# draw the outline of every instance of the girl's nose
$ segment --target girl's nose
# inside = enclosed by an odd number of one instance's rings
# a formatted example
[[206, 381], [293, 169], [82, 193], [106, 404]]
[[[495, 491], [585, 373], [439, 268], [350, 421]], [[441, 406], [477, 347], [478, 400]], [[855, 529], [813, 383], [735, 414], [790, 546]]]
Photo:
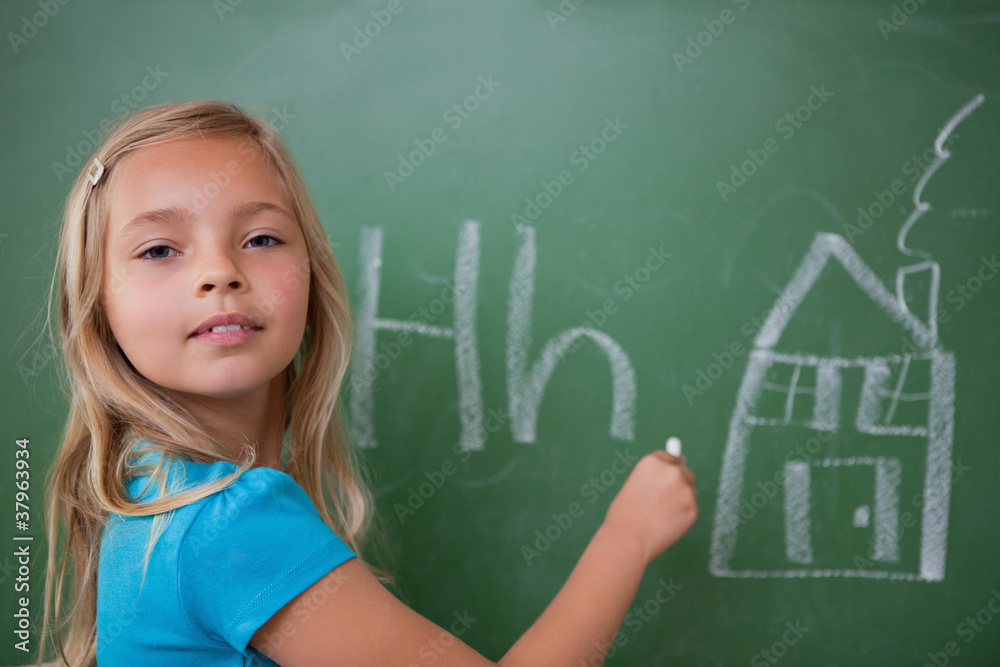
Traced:
[[210, 292], [219, 287], [226, 287], [230, 289], [240, 291], [245, 289], [247, 285], [246, 279], [236, 262], [225, 252], [212, 252], [205, 260], [202, 266], [202, 270], [196, 282], [196, 289], [202, 292]]

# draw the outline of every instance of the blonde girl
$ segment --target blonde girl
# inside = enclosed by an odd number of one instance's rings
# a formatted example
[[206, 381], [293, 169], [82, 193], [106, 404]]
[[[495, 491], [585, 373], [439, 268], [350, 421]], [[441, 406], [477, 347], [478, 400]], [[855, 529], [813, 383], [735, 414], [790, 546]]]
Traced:
[[[424, 665], [433, 644], [435, 665], [493, 665], [449, 632], [404, 606], [379, 581], [385, 577], [358, 558], [371, 522], [372, 501], [339, 417], [341, 389], [350, 357], [350, 315], [344, 283], [322, 226], [287, 149], [269, 126], [225, 102], [199, 101], [161, 105], [138, 111], [115, 128], [73, 185], [67, 204], [52, 291], [58, 295], [58, 325], [71, 411], [48, 483], [48, 562], [42, 637], [52, 636], [58, 665], [323, 665]], [[639, 460], [561, 592], [497, 664], [555, 666], [599, 662], [621, 622], [648, 563], [685, 533], [697, 516], [692, 474], [680, 459], [659, 451]]]

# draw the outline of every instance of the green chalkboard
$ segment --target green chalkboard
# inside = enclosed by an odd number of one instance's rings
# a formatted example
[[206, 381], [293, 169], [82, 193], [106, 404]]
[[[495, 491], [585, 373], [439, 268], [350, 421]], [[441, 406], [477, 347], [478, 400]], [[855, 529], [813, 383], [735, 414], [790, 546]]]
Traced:
[[[183, 99], [224, 98], [268, 119], [286, 139], [306, 179], [350, 288], [358, 342], [345, 412], [371, 466], [403, 600], [441, 625], [465, 611], [476, 619], [462, 639], [496, 660], [555, 596], [621, 483], [621, 463], [679, 437], [698, 481], [700, 516], [692, 531], [649, 568], [608, 665], [995, 664], [1000, 653], [1000, 510], [996, 498], [1000, 331], [1000, 196], [1000, 15], [995, 2], [668, 2], [622, 1], [264, 3], [259, 1], [103, 2], [15, 0], [0, 4], [2, 105], [0, 177], [3, 346], [0, 555], [0, 665], [28, 662], [13, 646], [14, 442], [28, 437], [36, 480], [50, 460], [67, 408], [56, 387], [51, 350], [35, 342], [39, 312], [53, 267], [59, 215], [72, 178], [106, 125], [129, 107]], [[36, 531], [30, 611], [39, 613], [44, 543]], [[585, 510], [570, 523], [555, 519], [574, 502]]]

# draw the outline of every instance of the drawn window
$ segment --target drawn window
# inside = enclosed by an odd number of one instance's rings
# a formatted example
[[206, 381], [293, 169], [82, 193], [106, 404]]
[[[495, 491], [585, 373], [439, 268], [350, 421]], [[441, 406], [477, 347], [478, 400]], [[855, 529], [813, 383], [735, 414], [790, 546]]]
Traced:
[[906, 355], [902, 357], [880, 358], [866, 364], [864, 381], [855, 424], [859, 431], [875, 434], [925, 436], [927, 432], [929, 413], [930, 362], [928, 358]]
[[761, 384], [761, 393], [753, 412], [752, 421], [759, 424], [784, 425], [796, 424], [822, 430], [835, 430], [837, 426], [840, 395], [840, 374], [837, 366], [820, 359], [804, 358], [799, 360], [774, 362], [769, 367]]

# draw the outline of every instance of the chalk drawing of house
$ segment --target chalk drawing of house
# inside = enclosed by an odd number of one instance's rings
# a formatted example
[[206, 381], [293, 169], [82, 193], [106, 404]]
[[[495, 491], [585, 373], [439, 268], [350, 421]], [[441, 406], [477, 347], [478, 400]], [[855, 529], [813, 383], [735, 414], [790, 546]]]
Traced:
[[[816, 237], [755, 338], [731, 419], [721, 470], [710, 557], [710, 572], [718, 577], [853, 577], [941, 582], [945, 574], [951, 476], [955, 389], [955, 359], [938, 341], [935, 317], [940, 276], [938, 264], [930, 260], [899, 269], [894, 296], [842, 236], [821, 232]], [[885, 354], [853, 357], [842, 353], [782, 350], [781, 337], [821, 275], [829, 276], [839, 264], [862, 295], [866, 297], [913, 342], [908, 348], [891, 339]], [[747, 469], [769, 455], [776, 470], [769, 542], [752, 533], [764, 527], [764, 519], [740, 519], [748, 495], [769, 485], [755, 484]], [[862, 531], [870, 547], [863, 552], [820, 553], [813, 545], [823, 543], [824, 531], [853, 530]], [[912, 313], [903, 294], [904, 282], [923, 273], [929, 287], [926, 322]], [[788, 457], [770, 450], [772, 439], [795, 432], [791, 439], [827, 443], [812, 457]], [[901, 492], [914, 518], [903, 549], [900, 507]], [[851, 475], [849, 483], [817, 487], [816, 478], [820, 476]], [[841, 506], [845, 489], [871, 499], [854, 507]], [[833, 488], [840, 494], [838, 501], [821, 496]], [[819, 521], [817, 507], [825, 502], [829, 510]], [[857, 400], [841, 401], [849, 387]], [[783, 546], [773, 537], [784, 533]], [[851, 297], [837, 293], [838, 303]], [[857, 452], [858, 441], [867, 449]]]

